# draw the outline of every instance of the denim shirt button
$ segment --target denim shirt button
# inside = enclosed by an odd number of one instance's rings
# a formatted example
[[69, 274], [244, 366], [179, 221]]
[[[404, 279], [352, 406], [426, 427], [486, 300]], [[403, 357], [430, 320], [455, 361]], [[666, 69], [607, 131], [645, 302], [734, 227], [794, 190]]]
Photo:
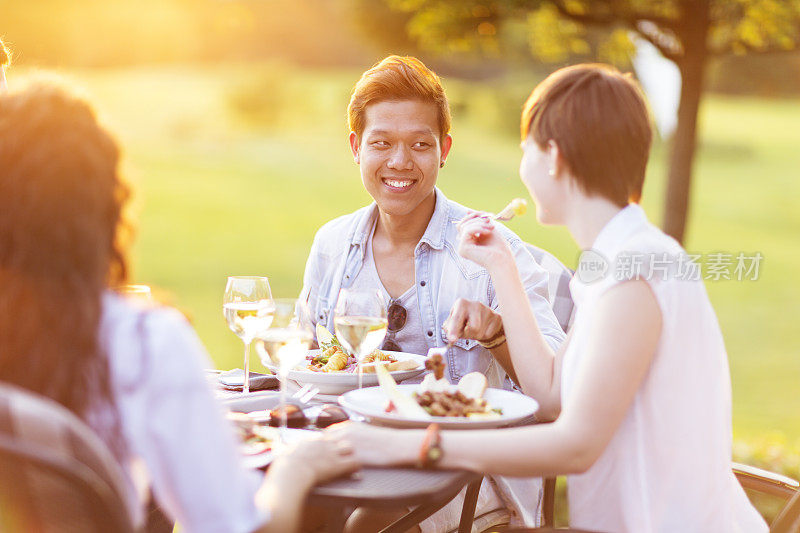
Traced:
[[420, 282], [420, 286], [425, 287], [426, 285], [426, 280], [425, 282], [424, 280]]
[[428, 336], [431, 337], [433, 336], [433, 332], [430, 330], [428, 330], [427, 333]]

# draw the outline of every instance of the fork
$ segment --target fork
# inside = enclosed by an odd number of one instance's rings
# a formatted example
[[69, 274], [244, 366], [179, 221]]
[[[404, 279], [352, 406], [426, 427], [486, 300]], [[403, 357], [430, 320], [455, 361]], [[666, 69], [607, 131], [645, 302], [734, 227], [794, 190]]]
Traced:
[[[509, 221], [516, 215], [523, 215], [527, 209], [527, 201], [521, 198], [515, 198], [499, 212], [496, 214], [489, 215], [489, 220], [502, 221]], [[461, 220], [456, 220], [452, 222], [456, 224], [461, 223]]]
[[320, 392], [319, 388], [309, 383], [305, 385], [292, 394], [291, 398], [298, 400], [303, 404], [307, 403], [315, 396]]

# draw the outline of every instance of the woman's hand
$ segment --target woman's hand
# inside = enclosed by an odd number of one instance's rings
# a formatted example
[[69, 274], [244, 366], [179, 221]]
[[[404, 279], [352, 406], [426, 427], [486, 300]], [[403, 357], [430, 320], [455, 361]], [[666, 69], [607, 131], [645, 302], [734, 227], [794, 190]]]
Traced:
[[353, 448], [348, 442], [334, 439], [324, 436], [314, 438], [297, 442], [287, 449], [279, 453], [271, 466], [270, 471], [276, 467], [290, 471], [293, 476], [306, 482], [311, 486], [356, 471], [360, 466], [359, 462], [353, 453]]
[[513, 256], [508, 245], [487, 213], [477, 212], [471, 212], [458, 223], [459, 237], [458, 253], [463, 257], [470, 260], [491, 271], [496, 267], [513, 260]]
[[353, 456], [361, 465], [378, 466], [407, 465], [414, 464], [418, 459], [423, 435], [422, 431], [390, 429], [357, 422], [345, 422], [331, 426], [325, 432], [325, 437], [338, 442], [353, 450]]
[[309, 491], [316, 485], [327, 480], [352, 472], [360, 467], [352, 452], [352, 448], [345, 444], [322, 436], [318, 436], [311, 439], [298, 442], [277, 453], [276, 457], [270, 466], [255, 497], [256, 506], [270, 519], [254, 533], [273, 533], [299, 530], [303, 506]]
[[501, 316], [483, 303], [462, 299], [458, 299], [451, 308], [450, 313], [443, 326], [448, 342], [454, 342], [460, 338], [471, 339], [484, 342], [496, 337], [503, 325]]

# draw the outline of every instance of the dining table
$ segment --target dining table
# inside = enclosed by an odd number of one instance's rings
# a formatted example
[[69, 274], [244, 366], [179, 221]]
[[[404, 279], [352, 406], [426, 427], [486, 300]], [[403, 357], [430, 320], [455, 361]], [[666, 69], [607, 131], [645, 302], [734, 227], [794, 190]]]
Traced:
[[463, 488], [467, 487], [459, 525], [458, 533], [467, 533], [471, 531], [479, 492], [483, 475], [468, 471], [426, 470], [411, 468], [364, 468], [355, 476], [338, 479], [316, 486], [308, 496], [308, 504], [327, 510], [326, 531], [336, 533], [343, 531], [348, 515], [357, 507], [364, 507], [382, 509], [410, 509], [407, 513], [383, 529], [381, 533], [401, 533], [422, 522], [454, 499]]
[[[325, 532], [336, 533], [343, 531], [347, 518], [356, 507], [365, 507], [379, 509], [410, 509], [407, 513], [383, 529], [381, 533], [401, 533], [420, 523], [450, 502], [466, 487], [466, 492], [459, 525], [459, 533], [471, 532], [479, 492], [483, 476], [477, 473], [461, 470], [432, 470], [407, 467], [401, 468], [384, 468], [364, 467], [353, 476], [340, 478], [315, 486], [308, 496], [307, 504], [325, 512]], [[246, 392], [221, 388], [216, 381], [216, 371], [209, 371], [209, 381], [215, 384], [216, 395], [229, 410], [244, 412], [268, 410], [278, 406], [280, 399], [278, 392], [273, 390]], [[327, 395], [316, 395], [304, 404], [303, 408], [313, 411], [335, 398]], [[297, 391], [296, 384], [289, 392]]]

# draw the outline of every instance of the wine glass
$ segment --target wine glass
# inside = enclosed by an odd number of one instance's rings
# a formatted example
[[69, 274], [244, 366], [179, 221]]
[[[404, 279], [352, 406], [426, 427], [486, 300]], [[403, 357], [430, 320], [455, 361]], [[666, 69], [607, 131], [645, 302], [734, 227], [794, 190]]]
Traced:
[[261, 332], [255, 342], [256, 350], [265, 366], [277, 367], [280, 386], [280, 404], [278, 410], [281, 414], [280, 427], [281, 442], [286, 445], [287, 409], [286, 405], [287, 383], [289, 372], [306, 359], [309, 348], [313, 340], [313, 335], [308, 307], [302, 300], [286, 298], [273, 299], [274, 315], [271, 327]]
[[273, 319], [273, 306], [270, 287], [267, 277], [255, 276], [229, 276], [223, 300], [223, 312], [229, 327], [244, 342], [244, 369], [243, 392], [249, 394], [249, 348], [254, 338], [262, 331], [269, 327]]
[[380, 346], [386, 334], [388, 322], [385, 302], [378, 291], [361, 291], [349, 289], [340, 289], [334, 313], [334, 326], [337, 339], [358, 359], [358, 388], [362, 388], [363, 359]]

